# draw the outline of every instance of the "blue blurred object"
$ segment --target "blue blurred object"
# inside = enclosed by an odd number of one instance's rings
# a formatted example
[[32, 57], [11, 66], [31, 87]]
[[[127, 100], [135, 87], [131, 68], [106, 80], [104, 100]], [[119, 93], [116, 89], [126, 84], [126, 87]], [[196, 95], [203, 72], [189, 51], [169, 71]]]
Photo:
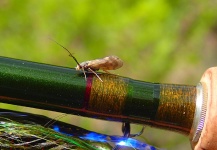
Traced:
[[[8, 136], [14, 136], [13, 138], [17, 136], [13, 135], [7, 134], [6, 133], [3, 128], [6, 122], [8, 121], [12, 123], [18, 123], [26, 125], [25, 127], [29, 127], [31, 131], [31, 125], [44, 126], [42, 127], [52, 129], [56, 132], [63, 135], [67, 138], [68, 137], [72, 137], [77, 138], [83, 141], [82, 145], [83, 144], [88, 141], [90, 146], [92, 142], [93, 143], [93, 149], [117, 149], [117, 146], [119, 150], [123, 148], [130, 148], [142, 150], [158, 150], [158, 148], [156, 148], [138, 140], [131, 138], [127, 138], [120, 136], [112, 136], [89, 131], [79, 127], [56, 120], [40, 115], [38, 115], [27, 113], [23, 113], [19, 112], [0, 109], [0, 126], [2, 130], [2, 135], [7, 135], [5, 136], [1, 136], [1, 138], [11, 138]], [[37, 141], [38, 140], [37, 144], [38, 146], [41, 140], [42, 139], [37, 139], [37, 135], [35, 135], [36, 139], [31, 139], [35, 141]], [[20, 141], [24, 142], [25, 140], [24, 136], [20, 136], [19, 139]], [[32, 144], [32, 145], [28, 145], [29, 149], [32, 146], [32, 148], [36, 146]], [[12, 139], [11, 142], [16, 143]], [[70, 142], [68, 143], [63, 143], [66, 144], [70, 144]], [[78, 141], [77, 141], [73, 143], [78, 143]], [[50, 135], [46, 135], [45, 138], [48, 136]], [[30, 135], [26, 135], [27, 137]], [[28, 134], [30, 133], [25, 133]], [[52, 134], [54, 133], [49, 133]], [[65, 142], [68, 140], [64, 141]], [[100, 148], [99, 147], [100, 144]]]

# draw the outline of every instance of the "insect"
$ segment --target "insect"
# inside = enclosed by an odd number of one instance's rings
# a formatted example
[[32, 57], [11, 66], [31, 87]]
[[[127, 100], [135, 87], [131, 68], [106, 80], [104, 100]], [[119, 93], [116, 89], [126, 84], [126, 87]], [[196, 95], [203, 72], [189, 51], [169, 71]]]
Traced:
[[87, 61], [80, 63], [77, 60], [68, 49], [63, 46], [54, 40], [50, 38], [50, 40], [54, 41], [56, 43], [63, 48], [69, 53], [69, 56], [73, 58], [77, 64], [78, 65], [74, 68], [77, 70], [82, 70], [84, 74], [85, 78], [86, 81], [86, 78], [87, 80], [85, 71], [88, 71], [94, 73], [98, 78], [101, 82], [103, 82], [102, 80], [95, 71], [102, 70], [107, 73], [110, 73], [106, 70], [115, 70], [123, 66], [123, 62], [119, 57], [115, 56], [114, 55], [105, 57], [100, 59], [98, 59]]

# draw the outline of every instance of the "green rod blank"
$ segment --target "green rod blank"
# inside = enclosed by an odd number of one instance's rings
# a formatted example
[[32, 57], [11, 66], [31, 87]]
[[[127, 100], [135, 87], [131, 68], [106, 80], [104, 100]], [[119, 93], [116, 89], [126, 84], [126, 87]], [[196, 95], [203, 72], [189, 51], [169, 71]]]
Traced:
[[73, 69], [38, 63], [4, 57], [0, 57], [0, 102], [49, 110], [102, 119], [117, 121], [121, 121], [144, 124], [167, 129], [179, 131], [185, 134], [189, 134], [193, 120], [195, 108], [195, 100], [196, 90], [195, 86], [159, 84], [140, 81], [135, 80], [110, 74], [105, 74], [99, 73], [99, 75], [103, 81], [102, 83], [95, 75], [87, 72], [87, 80], [86, 82], [82, 72]]

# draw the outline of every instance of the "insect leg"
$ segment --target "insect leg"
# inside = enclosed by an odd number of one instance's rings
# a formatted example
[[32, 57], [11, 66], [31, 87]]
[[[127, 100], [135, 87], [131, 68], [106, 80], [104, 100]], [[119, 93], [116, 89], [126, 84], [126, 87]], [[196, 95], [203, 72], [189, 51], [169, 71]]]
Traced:
[[90, 68], [88, 68], [88, 70], [95, 74], [101, 82], [103, 82], [101, 78], [97, 75], [97, 73]]
[[86, 74], [83, 67], [82, 66], [82, 70], [84, 74], [85, 78], [85, 81], [86, 79], [87, 81]]

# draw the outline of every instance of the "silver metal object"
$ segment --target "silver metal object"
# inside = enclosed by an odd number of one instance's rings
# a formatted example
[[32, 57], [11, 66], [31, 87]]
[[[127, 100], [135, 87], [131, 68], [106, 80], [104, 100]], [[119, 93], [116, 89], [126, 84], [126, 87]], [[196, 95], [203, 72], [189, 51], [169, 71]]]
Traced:
[[206, 84], [204, 83], [199, 83], [196, 88], [197, 89], [196, 102], [196, 108], [194, 117], [194, 121], [193, 122], [191, 134], [192, 138], [192, 142], [194, 143], [198, 142], [199, 139], [203, 128], [206, 115], [207, 107], [207, 101]]

